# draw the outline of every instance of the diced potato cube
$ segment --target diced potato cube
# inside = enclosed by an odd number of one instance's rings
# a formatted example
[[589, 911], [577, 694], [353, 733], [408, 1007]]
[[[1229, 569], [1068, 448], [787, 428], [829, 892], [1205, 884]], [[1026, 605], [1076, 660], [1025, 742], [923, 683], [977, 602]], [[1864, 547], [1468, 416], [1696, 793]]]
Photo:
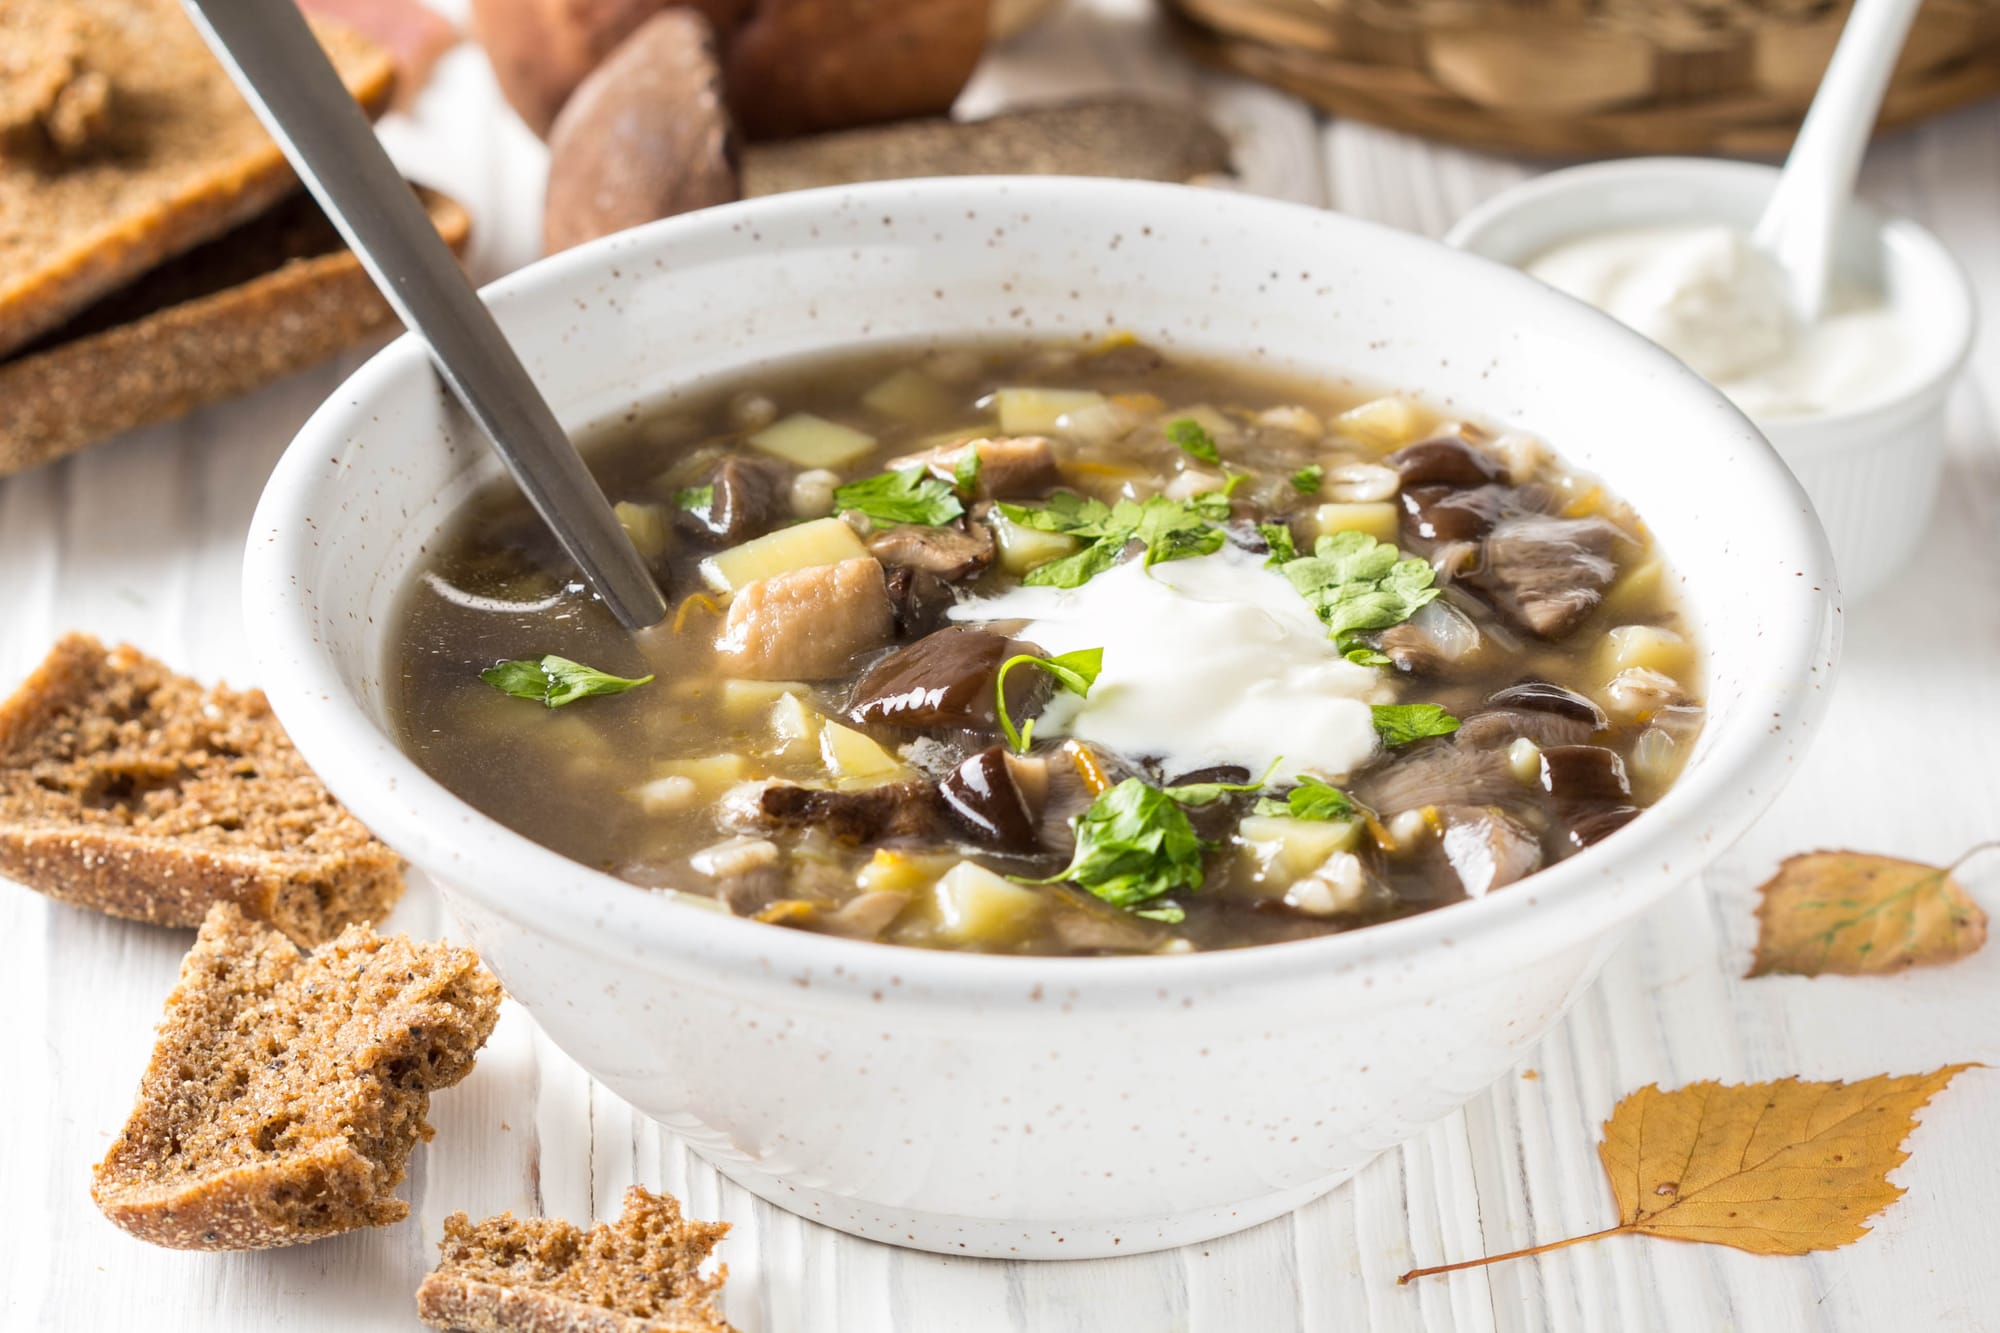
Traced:
[[772, 753], [793, 758], [802, 758], [817, 752], [821, 727], [826, 719], [796, 694], [786, 694], [772, 706], [769, 723], [773, 737]]
[[875, 439], [866, 433], [808, 413], [796, 413], [748, 436], [746, 442], [758, 449], [805, 468], [836, 468], [860, 459], [876, 447]]
[[1426, 415], [1418, 405], [1403, 397], [1392, 395], [1364, 403], [1337, 416], [1333, 424], [1338, 433], [1361, 441], [1385, 452], [1413, 442], [1426, 428]]
[[780, 701], [785, 695], [804, 695], [809, 688], [803, 683], [792, 681], [769, 681], [727, 678], [720, 685], [721, 706], [725, 715], [733, 719], [742, 720], [757, 715]]
[[732, 753], [692, 759], [662, 761], [653, 765], [656, 779], [681, 778], [693, 783], [702, 794], [714, 795], [750, 777], [750, 765], [746, 756]]
[[829, 720], [823, 723], [820, 733], [820, 749], [825, 766], [842, 787], [877, 785], [907, 776], [909, 771], [895, 756], [862, 732]]
[[866, 557], [870, 553], [851, 527], [837, 517], [827, 517], [780, 529], [710, 556], [700, 563], [702, 578], [718, 591], [733, 592], [753, 582], [792, 571]]
[[871, 859], [857, 874], [857, 886], [864, 891], [881, 891], [913, 895], [922, 892], [931, 886], [944, 866], [937, 864], [937, 859], [884, 848], [876, 850]]
[[1044, 434], [1057, 430], [1060, 419], [1067, 413], [1092, 407], [1106, 400], [1096, 391], [1025, 387], [1008, 387], [997, 390], [992, 396], [1001, 431], [1007, 435]]
[[938, 934], [945, 939], [967, 943], [1007, 943], [1023, 936], [1045, 910], [1047, 899], [1033, 887], [1019, 885], [975, 863], [962, 860], [935, 883], [934, 896]]
[[703, 795], [699, 784], [687, 775], [674, 774], [656, 778], [630, 790], [629, 794], [647, 814], [656, 815], [675, 813], [689, 809], [700, 803]]
[[1253, 882], [1279, 890], [1313, 873], [1336, 852], [1353, 850], [1361, 844], [1363, 826], [1360, 820], [1303, 820], [1280, 815], [1250, 815], [1241, 821], [1237, 832], [1253, 864]]
[[1220, 491], [1227, 485], [1227, 477], [1201, 468], [1190, 467], [1179, 473], [1163, 492], [1168, 499], [1184, 501], [1205, 493]]
[[1612, 615], [1638, 615], [1657, 605], [1665, 577], [1664, 565], [1657, 558], [1649, 558], [1626, 572], [1605, 592], [1603, 605]]
[[1218, 444], [1227, 446], [1240, 438], [1241, 429], [1237, 422], [1219, 409], [1204, 403], [1193, 406], [1168, 410], [1160, 414], [1162, 428], [1180, 420], [1192, 420], [1202, 427]]
[[649, 558], [656, 557], [666, 550], [670, 537], [670, 514], [663, 505], [620, 502], [613, 507], [616, 516], [640, 554]]
[[1017, 524], [995, 511], [991, 521], [998, 550], [998, 561], [1003, 572], [1018, 576], [1039, 565], [1074, 553], [1081, 548], [1080, 540], [1064, 534], [1044, 532]]
[[912, 368], [903, 368], [895, 372], [869, 390], [862, 398], [863, 404], [871, 410], [894, 419], [911, 422], [932, 421], [953, 411], [959, 404], [958, 396], [927, 374]]
[[1313, 513], [1319, 535], [1330, 535], [1344, 531], [1358, 531], [1387, 544], [1396, 545], [1400, 534], [1400, 510], [1394, 502], [1331, 503], [1318, 506]]
[[1608, 680], [1629, 669], [1642, 668], [1682, 680], [1691, 679], [1694, 662], [1693, 644], [1674, 631], [1654, 626], [1630, 625], [1613, 628], [1608, 632], [1598, 655], [1598, 665], [1603, 678]]

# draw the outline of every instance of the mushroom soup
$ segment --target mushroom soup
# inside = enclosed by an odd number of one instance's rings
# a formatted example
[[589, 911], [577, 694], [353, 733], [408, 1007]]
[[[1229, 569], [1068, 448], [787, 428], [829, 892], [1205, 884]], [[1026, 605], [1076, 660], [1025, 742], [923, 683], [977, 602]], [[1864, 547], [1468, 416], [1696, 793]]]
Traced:
[[597, 441], [592, 464], [677, 609], [667, 624], [634, 638], [621, 630], [511, 491], [470, 504], [405, 593], [390, 674], [401, 742], [444, 786], [527, 837], [636, 884], [705, 894], [729, 912], [798, 929], [926, 947], [1017, 953], [1130, 954], [1234, 947], [1341, 931], [1496, 891], [1614, 833], [1671, 784], [1703, 723], [1699, 664], [1659, 555], [1635, 514], [1530, 438], [1444, 418], [1417, 402], [1165, 356], [1127, 339], [1089, 347], [979, 345], [814, 363], [681, 398]]

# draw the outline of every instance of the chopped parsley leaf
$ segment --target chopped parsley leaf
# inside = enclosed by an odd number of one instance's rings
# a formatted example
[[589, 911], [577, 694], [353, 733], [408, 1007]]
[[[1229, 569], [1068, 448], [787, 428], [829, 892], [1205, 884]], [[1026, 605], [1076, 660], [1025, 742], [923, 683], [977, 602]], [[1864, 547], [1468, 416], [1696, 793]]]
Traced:
[[1084, 698], [1102, 670], [1103, 648], [1090, 648], [1046, 658], [1031, 654], [1016, 655], [1003, 662], [995, 675], [996, 713], [1009, 744], [1018, 753], [1025, 753], [1030, 748], [1035, 719], [1030, 718], [1017, 730], [1008, 712], [1004, 685], [1007, 674], [1015, 666], [1026, 663], [1038, 667], [1054, 677], [1060, 686]]
[[1373, 724], [1387, 747], [1396, 748], [1425, 738], [1448, 735], [1458, 730], [1461, 721], [1446, 712], [1441, 706], [1431, 704], [1372, 705]]
[[1368, 665], [1382, 665], [1379, 654], [1359, 639], [1360, 634], [1400, 624], [1439, 595], [1431, 566], [1419, 557], [1404, 557], [1396, 547], [1359, 532], [1345, 531], [1318, 538], [1313, 554], [1284, 562], [1280, 570], [1314, 609], [1343, 653]]
[[1287, 523], [1270, 522], [1258, 524], [1258, 532], [1265, 538], [1270, 554], [1265, 567], [1275, 568], [1299, 558], [1291, 529]]
[[930, 477], [921, 465], [895, 470], [836, 487], [833, 498], [836, 511], [857, 510], [877, 523], [940, 526], [959, 518], [965, 511], [951, 484]]
[[1301, 468], [1291, 474], [1290, 481], [1294, 489], [1303, 495], [1314, 495], [1321, 489], [1325, 470], [1322, 464], [1314, 463]]
[[1058, 874], [1034, 883], [1070, 882], [1110, 904], [1156, 920], [1178, 923], [1185, 914], [1176, 904], [1147, 905], [1174, 892], [1199, 890], [1204, 880], [1203, 855], [1211, 846], [1196, 834], [1184, 810], [1169, 792], [1132, 776], [1103, 792], [1073, 822], [1077, 846], [1071, 864]]
[[1297, 785], [1281, 799], [1263, 798], [1256, 804], [1255, 813], [1261, 815], [1278, 815], [1307, 821], [1331, 821], [1348, 819], [1356, 814], [1358, 808], [1346, 793], [1316, 777], [1301, 774]]
[[655, 677], [651, 674], [638, 678], [620, 678], [559, 656], [549, 655], [538, 660], [530, 659], [503, 661], [481, 672], [481, 679], [498, 690], [515, 697], [537, 700], [553, 709], [587, 697], [616, 694], [650, 683]]
[[1180, 418], [1169, 423], [1166, 432], [1168, 440], [1191, 456], [1204, 462], [1215, 463], [1220, 461], [1218, 446], [1209, 431], [1193, 418]]
[[954, 487], [961, 495], [970, 497], [976, 492], [983, 465], [981, 455], [976, 447], [968, 447], [955, 463], [952, 470]]
[[1082, 550], [1032, 568], [1023, 578], [1024, 585], [1075, 588], [1117, 563], [1129, 543], [1136, 541], [1145, 546], [1144, 565], [1209, 554], [1221, 548], [1226, 538], [1216, 525], [1229, 517], [1229, 501], [1222, 492], [1208, 492], [1180, 502], [1157, 494], [1142, 502], [1121, 499], [1114, 505], [1071, 493], [1059, 493], [1039, 508], [1002, 503], [998, 508], [1009, 520], [1036, 530], [1070, 535], [1088, 543]]
[[715, 495], [715, 485], [710, 484], [701, 486], [678, 489], [672, 499], [676, 508], [691, 513], [704, 513], [713, 507]]

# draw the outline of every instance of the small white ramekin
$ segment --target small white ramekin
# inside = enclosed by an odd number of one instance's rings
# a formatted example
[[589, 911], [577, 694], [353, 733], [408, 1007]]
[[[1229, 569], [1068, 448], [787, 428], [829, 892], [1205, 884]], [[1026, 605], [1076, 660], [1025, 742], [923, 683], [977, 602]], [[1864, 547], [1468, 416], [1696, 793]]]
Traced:
[[[1938, 490], [1944, 458], [1944, 414], [1948, 394], [1970, 351], [1976, 325], [1971, 283], [1955, 259], [1927, 229], [1857, 200], [1844, 220], [1834, 259], [1841, 273], [1880, 289], [1920, 347], [1920, 368], [1900, 395], [1864, 409], [1819, 417], [1759, 419], [1757, 423], [1807, 490], [1831, 541], [1845, 595], [1852, 600], [1883, 584], [1913, 551], [1925, 529]], [[1702, 221], [1753, 227], [1777, 182], [1778, 169], [1762, 164], [1687, 158], [1641, 158], [1576, 167], [1535, 178], [1492, 199], [1458, 221], [1446, 243], [1520, 268], [1559, 243], [1601, 230], [1651, 224]]]

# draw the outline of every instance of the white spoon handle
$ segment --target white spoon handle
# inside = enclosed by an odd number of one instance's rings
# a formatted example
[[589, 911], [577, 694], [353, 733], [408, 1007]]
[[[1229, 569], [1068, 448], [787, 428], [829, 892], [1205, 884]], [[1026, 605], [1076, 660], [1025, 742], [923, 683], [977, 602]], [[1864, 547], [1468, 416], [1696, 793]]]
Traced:
[[1892, 71], [1921, 0], [1857, 0], [1786, 162], [1780, 181], [1754, 232], [1753, 243], [1778, 263], [1785, 275], [1796, 317], [1808, 324], [1820, 318], [1827, 290], [1833, 240], [1846, 207]]

